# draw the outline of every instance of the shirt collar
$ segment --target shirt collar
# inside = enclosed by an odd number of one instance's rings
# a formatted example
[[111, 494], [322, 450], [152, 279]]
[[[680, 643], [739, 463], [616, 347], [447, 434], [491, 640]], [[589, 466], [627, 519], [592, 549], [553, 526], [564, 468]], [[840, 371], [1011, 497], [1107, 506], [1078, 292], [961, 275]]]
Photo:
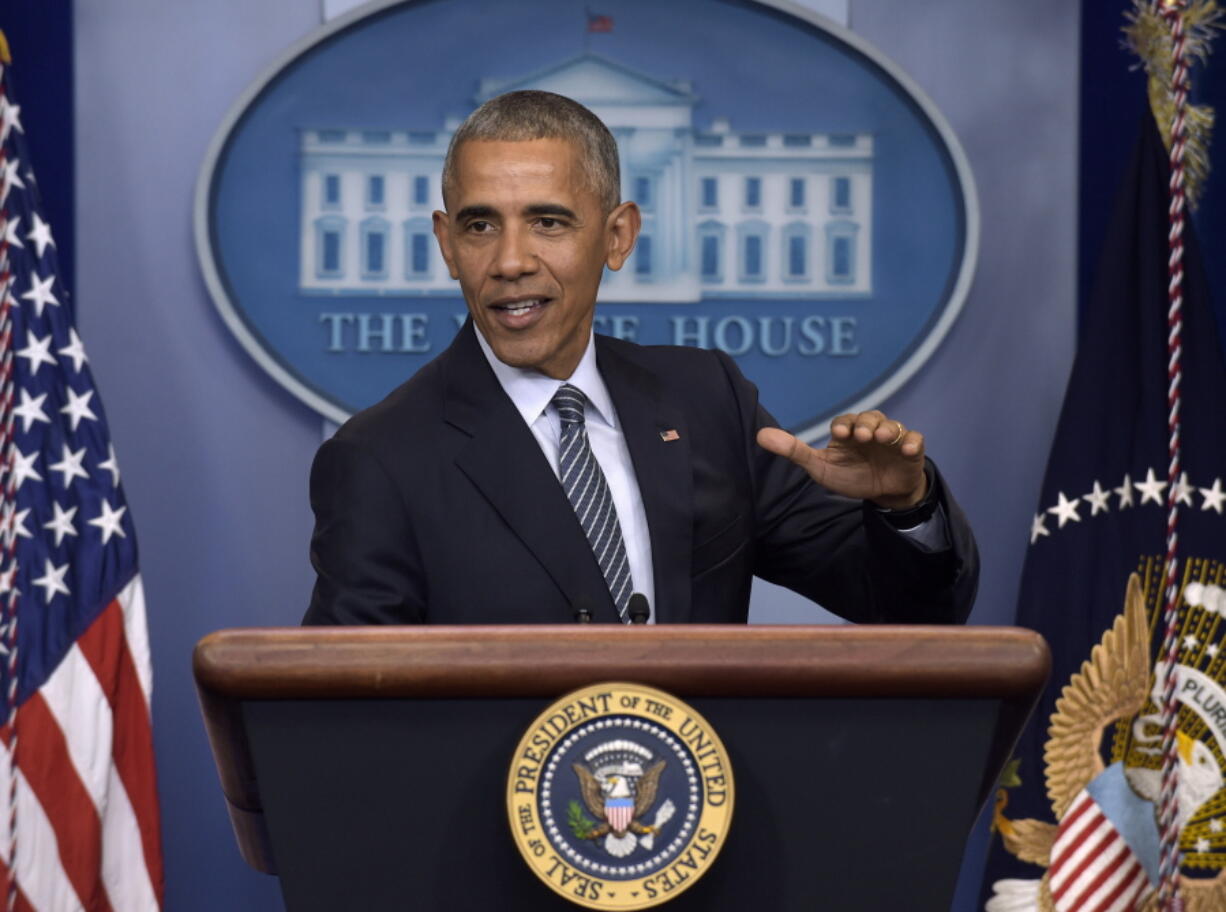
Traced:
[[586, 414], [586, 420], [598, 420], [615, 429], [617, 420], [611, 397], [597, 367], [593, 333], [589, 335], [588, 343], [577, 367], [570, 377], [564, 380], [551, 378], [535, 370], [512, 367], [499, 360], [475, 323], [473, 327], [480, 347], [498, 381], [529, 427], [544, 413], [559, 387], [564, 383], [569, 383], [580, 389], [587, 398], [590, 406]]

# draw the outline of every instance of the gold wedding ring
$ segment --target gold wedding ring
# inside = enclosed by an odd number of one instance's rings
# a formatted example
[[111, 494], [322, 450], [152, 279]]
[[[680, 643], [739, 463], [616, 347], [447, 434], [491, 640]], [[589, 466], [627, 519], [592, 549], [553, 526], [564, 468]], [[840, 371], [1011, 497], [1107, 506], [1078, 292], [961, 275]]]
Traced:
[[904, 427], [900, 421], [896, 421], [898, 428], [898, 436], [888, 445], [893, 446], [899, 444], [906, 432]]

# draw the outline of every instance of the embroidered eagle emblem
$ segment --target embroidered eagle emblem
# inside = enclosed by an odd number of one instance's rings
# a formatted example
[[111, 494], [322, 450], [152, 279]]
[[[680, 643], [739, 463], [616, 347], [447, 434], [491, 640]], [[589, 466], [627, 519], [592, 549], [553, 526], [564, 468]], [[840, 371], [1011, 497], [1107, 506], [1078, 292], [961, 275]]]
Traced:
[[[1151, 811], [1158, 796], [1160, 720], [1157, 710], [1161, 683], [1151, 671], [1151, 643], [1144, 596], [1136, 573], [1128, 581], [1124, 609], [1062, 691], [1051, 719], [1044, 753], [1046, 786], [1056, 823], [1033, 819], [1009, 819], [1004, 816], [1008, 793], [1002, 788], [997, 794], [993, 828], [1001, 835], [1005, 848], [1018, 859], [1047, 869], [1040, 880], [1009, 879], [996, 882], [986, 910], [1060, 911], [1075, 907], [1075, 885], [1061, 883], [1065, 873], [1078, 870], [1076, 864], [1063, 864], [1078, 843], [1072, 818], [1091, 816], [1078, 806], [1099, 799], [1114, 807], [1138, 803], [1144, 810], [1131, 821], [1133, 833], [1149, 827], [1157, 837]], [[1222, 768], [1206, 741], [1178, 732], [1179, 826], [1217, 832], [1218, 796], [1225, 796]], [[1181, 877], [1181, 893], [1187, 912], [1209, 912], [1226, 908], [1226, 870], [1213, 877]], [[1119, 724], [1130, 741], [1132, 763], [1125, 756], [1108, 765], [1101, 754], [1108, 728]], [[1137, 875], [1140, 888], [1127, 907], [1142, 912], [1156, 910], [1157, 896], [1142, 872]], [[1111, 829], [1104, 820], [1102, 833]]]
[[672, 814], [672, 801], [666, 802], [649, 826], [643, 820], [656, 803], [661, 775], [667, 764], [662, 758], [644, 770], [636, 764], [627, 764], [613, 770], [594, 771], [582, 763], [573, 763], [572, 767], [578, 778], [584, 805], [599, 823], [583, 831], [582, 838], [594, 840], [605, 838], [605, 848], [616, 857], [628, 856], [640, 842], [649, 850], [660, 827]]

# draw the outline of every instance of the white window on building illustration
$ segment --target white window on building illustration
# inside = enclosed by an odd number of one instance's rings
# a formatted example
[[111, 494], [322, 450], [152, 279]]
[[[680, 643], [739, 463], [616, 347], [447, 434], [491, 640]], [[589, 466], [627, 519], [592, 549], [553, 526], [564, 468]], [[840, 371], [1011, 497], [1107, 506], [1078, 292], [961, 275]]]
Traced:
[[766, 266], [768, 226], [765, 222], [753, 221], [740, 224], [737, 230], [739, 268], [738, 277], [741, 282], [761, 282], [766, 280]]
[[340, 278], [343, 273], [343, 264], [345, 219], [338, 216], [326, 216], [315, 220], [315, 270], [317, 278]]
[[637, 240], [634, 253], [635, 259], [634, 270], [637, 279], [650, 279], [654, 271], [653, 256], [653, 238], [651, 234], [641, 234]]
[[700, 209], [708, 211], [717, 209], [719, 205], [718, 188], [718, 179], [715, 177], [702, 177], [700, 184]]
[[761, 208], [762, 181], [760, 177], [746, 177], [744, 187], [744, 207], [747, 209], [756, 210]]
[[323, 208], [330, 209], [338, 209], [341, 205], [341, 177], [337, 174], [324, 174], [322, 178], [322, 190], [321, 199]]
[[806, 182], [804, 178], [790, 178], [788, 188], [788, 209], [795, 212], [802, 211], [806, 208]]
[[382, 208], [385, 203], [385, 179], [383, 175], [368, 175], [366, 185], [366, 203], [368, 208]]
[[848, 221], [830, 222], [826, 228], [826, 279], [828, 283], [837, 285], [852, 284], [856, 281], [856, 262], [858, 225]]
[[653, 179], [648, 176], [638, 176], [634, 178], [633, 197], [641, 211], [648, 212], [654, 211], [655, 207]]
[[428, 204], [429, 200], [429, 180], [427, 176], [419, 175], [413, 178], [412, 202], [414, 206], [423, 206]]
[[430, 220], [424, 218], [410, 219], [404, 223], [405, 251], [405, 278], [410, 279], [425, 279], [430, 277], [431, 269], [431, 244], [433, 240]]
[[830, 187], [830, 212], [835, 213], [850, 213], [852, 208], [851, 181], [850, 177], [841, 176], [831, 178]]
[[698, 260], [701, 280], [705, 283], [721, 283], [724, 277], [723, 257], [726, 229], [724, 225], [715, 221], [705, 221], [698, 226]]
[[362, 222], [360, 238], [361, 248], [361, 270], [363, 279], [381, 279], [387, 277], [388, 243], [388, 223], [382, 218], [368, 218]]
[[802, 282], [811, 280], [810, 257], [811, 236], [812, 230], [809, 224], [802, 222], [794, 222], [785, 226], [782, 233], [781, 253], [783, 258], [782, 271], [784, 280], [790, 282]]

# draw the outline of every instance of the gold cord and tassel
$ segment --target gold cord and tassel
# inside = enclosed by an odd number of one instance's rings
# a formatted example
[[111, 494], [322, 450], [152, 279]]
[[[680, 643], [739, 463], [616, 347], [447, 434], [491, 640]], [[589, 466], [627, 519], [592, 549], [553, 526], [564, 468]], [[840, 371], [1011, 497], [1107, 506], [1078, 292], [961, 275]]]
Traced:
[[[1164, 4], [1156, 4], [1146, 0], [1134, 0], [1134, 9], [1126, 14], [1123, 44], [1138, 57], [1148, 76], [1148, 95], [1152, 111], [1168, 152], [1171, 144], [1171, 129], [1174, 118], [1174, 97], [1171, 87], [1174, 63], [1171, 30], [1163, 15]], [[1189, 204], [1195, 209], [1209, 174], [1209, 149], [1214, 121], [1214, 111], [1210, 106], [1188, 104], [1186, 108], [1186, 144], [1184, 161], [1186, 173], [1186, 193]], [[1211, 51], [1211, 43], [1215, 33], [1225, 25], [1223, 11], [1215, 0], [1188, 0], [1183, 5], [1186, 57], [1193, 65], [1205, 63]]]

